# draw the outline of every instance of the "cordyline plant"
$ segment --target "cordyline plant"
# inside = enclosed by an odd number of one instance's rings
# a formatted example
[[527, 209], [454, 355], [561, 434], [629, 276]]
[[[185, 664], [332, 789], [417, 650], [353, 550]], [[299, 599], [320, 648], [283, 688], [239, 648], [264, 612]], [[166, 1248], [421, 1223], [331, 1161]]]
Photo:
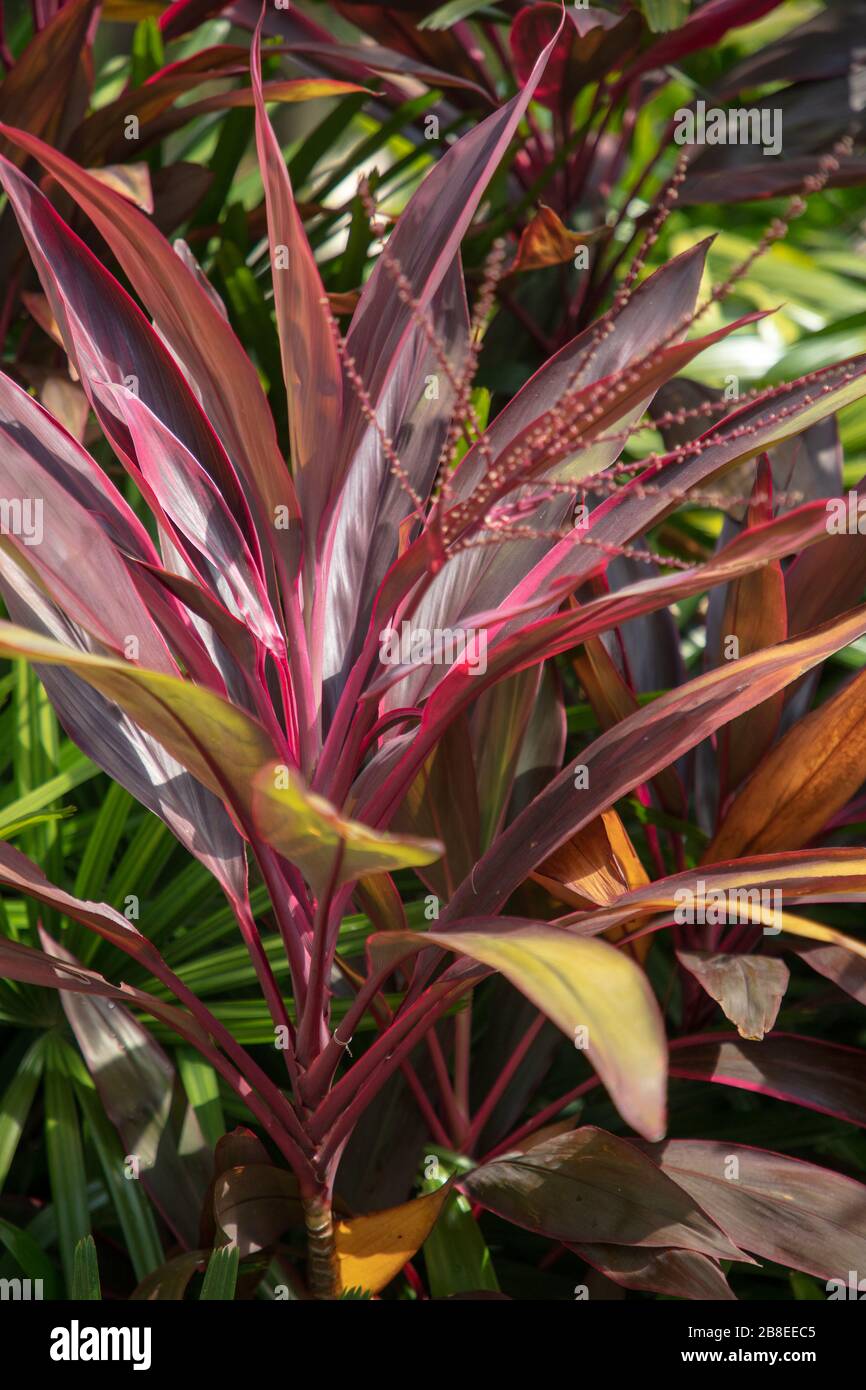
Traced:
[[[154, 17], [162, 6], [100, 4], [95, 0], [48, 0], [25, 7], [5, 6], [0, 14], [0, 119], [45, 140], [144, 210], [165, 234], [183, 224], [191, 241], [206, 234], [221, 205], [216, 159], [210, 168], [178, 157], [170, 137], [183, 128], [197, 128], [220, 112], [243, 121], [254, 99], [250, 85], [228, 86], [249, 75], [248, 46], [228, 43], [203, 47], [166, 63], [161, 34]], [[31, 292], [28, 258], [11, 209], [5, 207], [0, 225], [0, 337], [15, 344], [15, 371], [73, 434], [82, 438], [88, 411], [85, 393], [56, 359], [53, 326], [42, 295]], [[306, 77], [285, 81], [264, 80], [263, 92], [267, 100], [292, 103], [358, 92], [356, 84], [338, 79]], [[149, 9], [154, 13], [133, 35], [126, 85], [114, 96], [109, 66], [95, 50], [109, 50], [117, 27], [108, 21], [134, 19]], [[91, 233], [85, 217], [75, 209], [67, 209], [74, 229], [86, 239]], [[3, 152], [19, 167], [27, 160], [23, 151], [8, 145]], [[224, 259], [228, 280], [238, 268]], [[28, 42], [20, 43], [20, 31], [29, 29]]]
[[[729, 205], [797, 193], [821, 153], [850, 131], [853, 140], [827, 176], [827, 187], [841, 188], [866, 181], [858, 0], [839, 0], [739, 62], [725, 64], [721, 50], [734, 30], [779, 12], [779, 0], [712, 0], [693, 6], [611, 0], [605, 5], [506, 1], [495, 6], [439, 5], [430, 0], [383, 6], [336, 0], [329, 6], [268, 7], [263, 31], [281, 41], [283, 50], [315, 72], [383, 86], [377, 100], [421, 150], [452, 138], [525, 83], [543, 46], [553, 44], [510, 164], [509, 196], [503, 200], [493, 193], [474, 246], [525, 222], [524, 240], [512, 271], [559, 264], [562, 274], [539, 279], [512, 273], [499, 288], [499, 319], [484, 349], [510, 381], [526, 360], [539, 364], [597, 317], [652, 220], [655, 208], [644, 205], [683, 119], [703, 108], [747, 107], [749, 120], [775, 123], [785, 146], [777, 155], [755, 138], [698, 145], [678, 189], [679, 207], [709, 203]], [[201, 6], [180, 2], [161, 21], [165, 33], [182, 33], [201, 20]], [[260, 13], [257, 0], [237, 0], [228, 10], [234, 22], [253, 27]], [[435, 105], [405, 93], [394, 74], [439, 89]], [[579, 274], [568, 273], [576, 245], [582, 245], [588, 259]], [[325, 8], [338, 12], [339, 37], [322, 19]], [[343, 35], [349, 22], [360, 31], [353, 45]], [[650, 110], [662, 136], [645, 133]], [[756, 98], [756, 89], [773, 83], [772, 94]]]
[[[218, 1154], [211, 1215], [244, 1255], [272, 1247], [300, 1206], [307, 1235], [306, 1284], [315, 1297], [384, 1288], [427, 1238], [448, 1195], [447, 1185], [394, 1209], [352, 1217], [338, 1203], [340, 1159], [359, 1123], [398, 1071], [432, 1141], [478, 1163], [460, 1182], [477, 1204], [568, 1247], [626, 1286], [704, 1297], [732, 1297], [719, 1261], [766, 1257], [830, 1280], [864, 1264], [863, 1187], [845, 1176], [747, 1146], [665, 1138], [667, 1074], [719, 1080], [862, 1121], [862, 1097], [843, 1082], [863, 1061], [851, 1050], [770, 1032], [788, 979], [776, 935], [843, 988], [863, 992], [866, 946], [792, 909], [803, 903], [857, 901], [866, 889], [866, 851], [819, 846], [828, 828], [857, 819], [860, 756], [829, 768], [828, 749], [863, 720], [863, 674], [808, 713], [823, 660], [865, 634], [863, 541], [828, 533], [827, 493], [811, 464], [836, 411], [866, 393], [866, 358], [857, 358], [734, 404], [710, 397], [654, 413], [669, 448], [627, 465], [619, 457], [660, 391], [708, 345], [756, 315], [701, 336], [700, 317], [728, 293], [741, 270], [698, 304], [706, 242], [642, 279], [645, 259], [682, 183], [685, 155], [660, 195], [642, 247], [604, 314], [554, 355], [489, 425], [478, 418], [471, 383], [505, 248], [496, 247], [471, 317], [465, 299], [459, 245], [534, 95], [556, 38], [540, 54], [519, 94], [454, 145], [426, 177], [387, 238], [345, 335], [332, 317], [263, 101], [259, 30], [251, 52], [256, 124], [292, 448], [285, 461], [258, 377], [199, 267], [120, 194], [36, 136], [2, 124], [0, 134], [48, 173], [99, 230], [149, 317], [69, 228], [43, 192], [5, 157], [0, 175], [66, 350], [102, 431], [153, 517], [158, 543], [90, 454], [12, 379], [0, 376], [0, 488], [40, 528], [9, 527], [0, 547], [0, 579], [11, 621], [0, 625], [0, 652], [33, 662], [67, 732], [87, 755], [161, 818], [225, 891], [267, 1003], [284, 1076], [275, 1081], [168, 965], [143, 930], [107, 904], [75, 899], [8, 844], [0, 849], [0, 881], [93, 930], [153, 976], [156, 992], [107, 981], [43, 929], [41, 951], [9, 939], [0, 948], [5, 977], [56, 988], [107, 1108], [134, 1155], [138, 1072], [124, 1070], [127, 1055], [161, 1056], [129, 1010], [151, 1014], [199, 1052], [238, 1096], [291, 1172], [276, 1168], [252, 1133], [233, 1135]], [[633, 678], [635, 622], [710, 591], [716, 646], [704, 672], [641, 704]], [[548, 1018], [586, 1055], [595, 1073], [485, 1152], [484, 1134]], [[473, 995], [497, 971], [540, 1011], [473, 1110], [470, 1097]], [[707, 498], [732, 509], [731, 537], [702, 565], [651, 554], [642, 538], [686, 501]], [[671, 1041], [643, 964], [652, 932], [673, 927], [683, 982], [683, 1031]], [[604, 731], [564, 767], [565, 727], [551, 661], [568, 652]], [[537, 1131], [595, 1085], [604, 1085], [634, 1140], [589, 1127]], [[266, 885], [291, 977], [290, 996], [279, 986], [248, 897], [250, 867]], [[613, 806], [630, 792], [668, 828], [647, 831], [658, 874], [652, 882]], [[837, 168], [845, 146], [816, 160], [803, 188], [748, 260], [770, 245]], [[141, 1173], [181, 1243], [195, 1247], [197, 1215], [158, 1176]], [[375, 923], [362, 972], [340, 954], [341, 921], [354, 905]], [[424, 885], [427, 929], [410, 930], [398, 885], [412, 869]], [[699, 864], [683, 828], [691, 795], [714, 835]], [[702, 1034], [717, 1002], [740, 1032]], [[376, 1034], [362, 1051], [356, 1035], [372, 1018]]]

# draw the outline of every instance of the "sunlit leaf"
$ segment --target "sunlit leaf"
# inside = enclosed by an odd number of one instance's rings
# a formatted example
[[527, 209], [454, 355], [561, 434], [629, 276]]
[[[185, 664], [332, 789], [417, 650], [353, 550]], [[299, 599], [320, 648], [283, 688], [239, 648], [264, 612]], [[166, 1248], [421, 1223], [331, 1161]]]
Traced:
[[340, 1284], [345, 1290], [357, 1287], [377, 1293], [391, 1282], [422, 1245], [432, 1231], [450, 1191], [450, 1185], [446, 1184], [435, 1191], [393, 1208], [338, 1222], [335, 1227], [335, 1241]]
[[442, 846], [435, 841], [400, 837], [377, 831], [342, 816], [323, 798], [305, 788], [299, 778], [281, 764], [264, 767], [253, 780], [254, 819], [261, 835], [288, 859], [300, 866], [318, 894], [325, 890], [333, 875], [338, 883], [375, 873], [431, 863], [442, 854]]

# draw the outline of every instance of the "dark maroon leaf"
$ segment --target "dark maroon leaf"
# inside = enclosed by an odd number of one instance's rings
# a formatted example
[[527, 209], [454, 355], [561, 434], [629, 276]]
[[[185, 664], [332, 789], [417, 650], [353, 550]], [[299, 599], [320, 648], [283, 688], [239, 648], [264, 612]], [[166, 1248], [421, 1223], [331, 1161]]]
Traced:
[[530, 1230], [564, 1242], [599, 1242], [655, 1248], [673, 1245], [717, 1257], [739, 1260], [743, 1256], [675, 1182], [659, 1184], [643, 1154], [632, 1144], [591, 1126], [535, 1144], [528, 1152], [507, 1154], [472, 1171], [463, 1182], [472, 1198], [505, 1219]]
[[642, 1290], [690, 1300], [735, 1300], [735, 1296], [717, 1262], [705, 1255], [686, 1250], [672, 1249], [654, 1249], [602, 1244], [569, 1244], [571, 1248], [589, 1264], [615, 1283], [629, 1289]]
[[860, 1127], [866, 1127], [866, 1053], [858, 1049], [778, 1031], [757, 1042], [715, 1034], [704, 1039], [672, 1044], [670, 1056], [671, 1076], [713, 1081], [784, 1100], [833, 1116]]
[[866, 1268], [866, 1186], [827, 1169], [779, 1154], [724, 1141], [670, 1140], [655, 1146], [642, 1143], [638, 1146], [698, 1203], [739, 1245], [757, 1255], [825, 1279], [840, 1278], [847, 1283], [849, 1271]]

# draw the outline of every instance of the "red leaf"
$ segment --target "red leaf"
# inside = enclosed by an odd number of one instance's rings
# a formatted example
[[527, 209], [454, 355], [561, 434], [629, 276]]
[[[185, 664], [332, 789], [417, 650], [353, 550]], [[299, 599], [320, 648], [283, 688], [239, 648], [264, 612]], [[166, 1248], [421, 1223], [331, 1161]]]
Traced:
[[726, 1034], [714, 1034], [698, 1039], [672, 1043], [670, 1055], [670, 1075], [715, 1082], [794, 1103], [866, 1129], [866, 1054], [862, 1050], [787, 1033], [770, 1033], [760, 1042], [735, 1039]]

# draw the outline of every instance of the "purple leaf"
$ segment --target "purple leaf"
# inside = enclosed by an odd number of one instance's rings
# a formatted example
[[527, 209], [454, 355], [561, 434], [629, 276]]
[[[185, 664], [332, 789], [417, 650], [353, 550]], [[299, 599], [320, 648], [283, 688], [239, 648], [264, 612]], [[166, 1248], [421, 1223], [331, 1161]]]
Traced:
[[866, 1128], [866, 1055], [861, 1050], [787, 1033], [772, 1033], [758, 1043], [719, 1034], [672, 1044], [670, 1063], [671, 1076], [712, 1081], [783, 1100], [841, 1119], [851, 1124]]
[[[426, 309], [452, 263], [491, 176], [504, 155], [540, 79], [555, 42], [555, 37], [541, 52], [522, 92], [480, 123], [442, 156], [408, 204], [389, 243], [389, 254], [399, 264], [418, 310]], [[380, 258], [363, 291], [353, 317], [347, 343], [375, 408], [381, 403], [388, 382], [400, 360], [401, 350], [414, 322], [409, 306], [396, 296], [394, 283]]]
[[[280, 454], [270, 410], [254, 366], [199, 276], [140, 212], [119, 195], [49, 146], [8, 128], [4, 133], [41, 162], [93, 221], [156, 322], [156, 327], [176, 354], [246, 488], [265, 554], [276, 551], [290, 573], [297, 561], [298, 530], [276, 530], [273, 524], [276, 507], [284, 507], [297, 524], [298, 506], [292, 479]], [[172, 427], [169, 417], [160, 416], [168, 427]]]
[[[109, 396], [128, 427], [142, 476], [166, 516], [199, 553], [202, 577], [234, 615], [243, 620], [256, 637], [278, 658], [285, 657], [285, 643], [263, 584], [260, 565], [250, 551], [237, 521], [212, 480], [182, 443], [133, 393], [121, 388], [112, 388]], [[209, 563], [201, 565], [201, 556]]]
[[[0, 178], [12, 204], [66, 346], [104, 430], [134, 477], [138, 471], [129, 434], [120, 417], [106, 408], [94, 391], [94, 383], [126, 384], [183, 443], [220, 488], [226, 502], [242, 526], [249, 514], [236, 472], [175, 361], [135, 304], [59, 217], [43, 194], [7, 161], [0, 159]], [[246, 541], [255, 550], [257, 539], [244, 527]], [[175, 258], [179, 277], [186, 273], [179, 258]]]
[[[741, 658], [735, 665], [702, 676], [660, 698], [623, 721], [586, 748], [510, 826], [475, 867], [471, 882], [464, 882], [442, 915], [449, 920], [495, 910], [535, 867], [579, 829], [623, 795], [671, 763], [721, 725], [790, 683], [831, 653], [866, 632], [866, 607], [808, 635]], [[575, 765], [588, 768], [588, 790], [576, 792]]]
[[83, 113], [79, 104], [87, 101], [86, 69], [92, 64], [90, 50], [96, 0], [71, 0], [62, 6], [52, 7], [47, 22], [33, 36], [0, 84], [0, 122], [13, 118], [24, 128], [51, 141], [62, 141], [65, 124], [76, 122]]
[[725, 1141], [670, 1140], [658, 1146], [639, 1145], [664, 1173], [691, 1194], [696, 1203], [740, 1246], [760, 1256], [825, 1279], [840, 1278], [847, 1281], [849, 1270], [866, 1268], [866, 1186], [823, 1167], [771, 1152]]
[[658, 1172], [635, 1144], [590, 1126], [534, 1144], [526, 1153], [509, 1153], [472, 1171], [463, 1182], [473, 1199], [506, 1220], [547, 1237], [568, 1242], [599, 1242], [650, 1248], [676, 1247], [726, 1259], [745, 1258], [676, 1180], [658, 1184]]
[[261, 19], [252, 46], [251, 69], [256, 109], [256, 143], [266, 202], [273, 288], [284, 378], [288, 397], [292, 461], [303, 514], [308, 555], [318, 554], [320, 522], [339, 485], [342, 469], [339, 447], [339, 432], [342, 407], [342, 372], [323, 299], [324, 289], [295, 201], [285, 161], [267, 115], [261, 87]]
[[[321, 601], [324, 608], [323, 671], [326, 682], [326, 703], [333, 707], [351, 662], [357, 658], [378, 590], [397, 555], [399, 527], [413, 506], [385, 455], [379, 431], [368, 423], [349, 464], [341, 492], [327, 574], [327, 588]], [[420, 325], [413, 325], [400, 352], [399, 362], [377, 411], [380, 428], [392, 442], [407, 480], [422, 501], [427, 501], [447, 432], [454, 393]], [[427, 310], [429, 322], [458, 378], [468, 345], [469, 323], [460, 259], [456, 256]], [[438, 399], [429, 400], [427, 388], [432, 375], [438, 384]]]
[[604, 1244], [570, 1244], [569, 1248], [613, 1282], [625, 1288], [660, 1293], [667, 1296], [695, 1300], [735, 1300], [735, 1296], [717, 1262], [705, 1255], [692, 1251], [669, 1248], [655, 1249]]

